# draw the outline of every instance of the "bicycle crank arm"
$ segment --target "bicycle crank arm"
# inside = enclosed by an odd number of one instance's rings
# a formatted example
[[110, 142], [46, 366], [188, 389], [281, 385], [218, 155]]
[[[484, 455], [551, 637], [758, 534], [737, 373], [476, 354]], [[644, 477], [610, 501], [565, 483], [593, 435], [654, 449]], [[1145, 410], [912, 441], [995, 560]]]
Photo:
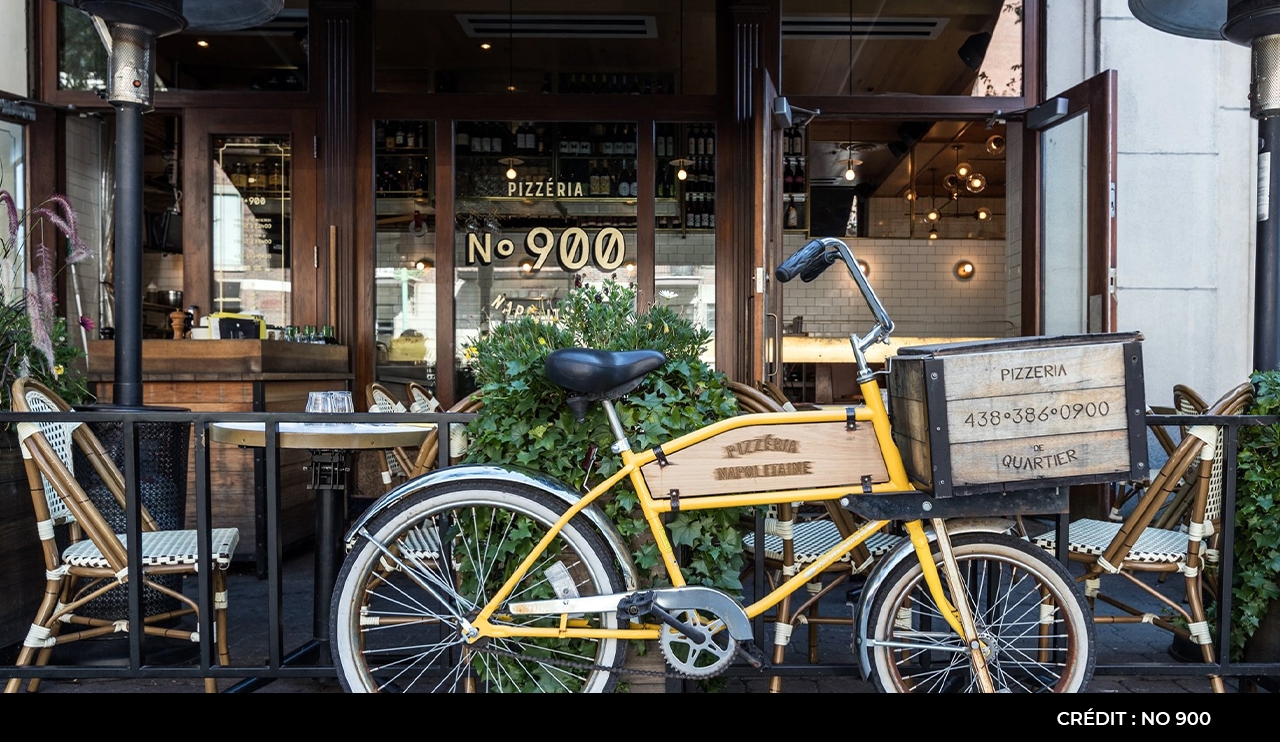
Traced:
[[[699, 586], [687, 586], [678, 588], [664, 588], [651, 591], [653, 604], [667, 612], [683, 610], [698, 610], [714, 615], [724, 621], [731, 637], [740, 641], [751, 640], [753, 636], [751, 623], [740, 603], [729, 596], [715, 589]], [[514, 615], [551, 615], [596, 613], [617, 611], [622, 602], [634, 603], [642, 592], [630, 592], [576, 598], [515, 602], [508, 604], [504, 610]]]

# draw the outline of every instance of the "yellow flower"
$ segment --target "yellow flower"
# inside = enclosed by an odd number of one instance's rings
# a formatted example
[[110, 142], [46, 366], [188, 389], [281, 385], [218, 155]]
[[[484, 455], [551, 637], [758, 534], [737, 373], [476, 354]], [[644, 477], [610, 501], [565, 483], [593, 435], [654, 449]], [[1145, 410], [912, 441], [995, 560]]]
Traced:
[[547, 343], [546, 339], [544, 337], [540, 337], [539, 336], [538, 341], [540, 345], [546, 345]]
[[56, 365], [53, 369], [53, 373], [55, 377], [59, 377], [64, 374], [65, 368], [61, 365]]

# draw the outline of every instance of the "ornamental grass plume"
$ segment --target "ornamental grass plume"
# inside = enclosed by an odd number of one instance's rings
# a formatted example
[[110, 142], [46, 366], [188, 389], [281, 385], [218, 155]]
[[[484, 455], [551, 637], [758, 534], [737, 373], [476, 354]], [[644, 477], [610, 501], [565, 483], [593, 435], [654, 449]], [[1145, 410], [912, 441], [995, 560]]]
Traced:
[[47, 385], [70, 403], [81, 402], [87, 395], [85, 381], [78, 365], [82, 352], [71, 341], [66, 321], [57, 311], [55, 283], [57, 268], [53, 249], [58, 235], [65, 236], [68, 246], [64, 264], [70, 265], [88, 258], [91, 252], [79, 234], [75, 210], [65, 196], [54, 194], [22, 215], [13, 193], [0, 187], [0, 200], [7, 218], [7, 239], [0, 240], [0, 334], [4, 349], [0, 353], [0, 402], [8, 409], [10, 388], [16, 377], [31, 376]]

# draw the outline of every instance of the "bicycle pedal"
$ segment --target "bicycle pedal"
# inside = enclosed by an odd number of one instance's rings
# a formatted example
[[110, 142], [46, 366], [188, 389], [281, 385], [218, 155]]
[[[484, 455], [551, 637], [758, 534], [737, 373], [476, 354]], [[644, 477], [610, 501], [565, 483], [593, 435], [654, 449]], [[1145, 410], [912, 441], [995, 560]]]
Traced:
[[736, 654], [755, 669], [759, 670], [764, 666], [765, 660], [763, 652], [753, 643], [738, 643], [736, 646]]

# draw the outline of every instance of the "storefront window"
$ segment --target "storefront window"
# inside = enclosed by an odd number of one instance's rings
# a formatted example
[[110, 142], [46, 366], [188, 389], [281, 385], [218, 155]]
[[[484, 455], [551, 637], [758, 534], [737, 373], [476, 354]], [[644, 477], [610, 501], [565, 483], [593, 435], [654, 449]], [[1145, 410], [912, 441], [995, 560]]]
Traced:
[[[9, 192], [14, 199], [18, 213], [25, 213], [25, 186], [24, 129], [21, 125], [0, 120], [0, 191]], [[25, 253], [19, 248], [26, 243], [20, 233], [8, 250], [0, 254], [0, 297], [18, 297], [24, 285]]]
[[[550, 315], [568, 290], [581, 283], [597, 283], [611, 277], [626, 282], [634, 281], [637, 250], [636, 197], [639, 191], [636, 124], [628, 122], [590, 123], [514, 122], [458, 122], [455, 137], [457, 145], [454, 291], [457, 348], [462, 349], [510, 318], [529, 314]], [[462, 359], [457, 359], [457, 395], [465, 395], [474, 389], [474, 380]]]
[[[716, 131], [713, 123], [659, 123], [657, 127], [655, 141], [656, 166], [655, 241], [655, 302], [670, 307], [683, 317], [715, 333], [715, 185]], [[703, 359], [714, 365], [714, 334]]]
[[882, 94], [1022, 96], [1022, 0], [988, 0], [957, 5], [949, 0], [925, 0], [909, 4], [851, 2], [844, 6], [819, 0], [784, 0], [782, 8], [782, 93], [786, 95], [877, 95]]
[[285, 329], [291, 321], [291, 256], [293, 247], [291, 237], [291, 149], [289, 137], [230, 136], [217, 137], [214, 142], [213, 195], [213, 312], [259, 314], [270, 327]]
[[565, 0], [539, 4], [536, 9], [493, 3], [406, 3], [395, 0], [377, 0], [375, 7], [375, 41], [376, 89], [381, 92], [614, 94], [714, 94], [715, 84], [715, 0], [671, 0], [602, 8], [599, 3]]
[[412, 381], [424, 385], [434, 393], [436, 382], [436, 295], [437, 291], [434, 169], [431, 157], [434, 139], [434, 122], [413, 120], [379, 120], [375, 122], [375, 195], [376, 211], [375, 316], [377, 381], [391, 386]]
[[[307, 87], [308, 45], [308, 8], [305, 2], [292, 2], [270, 21], [255, 28], [231, 31], [186, 31], [156, 39], [156, 89], [219, 90], [304, 91]], [[67, 90], [96, 90], [107, 87], [108, 57], [104, 44], [88, 16], [75, 8], [60, 5], [58, 9], [59, 25], [59, 88]]]

